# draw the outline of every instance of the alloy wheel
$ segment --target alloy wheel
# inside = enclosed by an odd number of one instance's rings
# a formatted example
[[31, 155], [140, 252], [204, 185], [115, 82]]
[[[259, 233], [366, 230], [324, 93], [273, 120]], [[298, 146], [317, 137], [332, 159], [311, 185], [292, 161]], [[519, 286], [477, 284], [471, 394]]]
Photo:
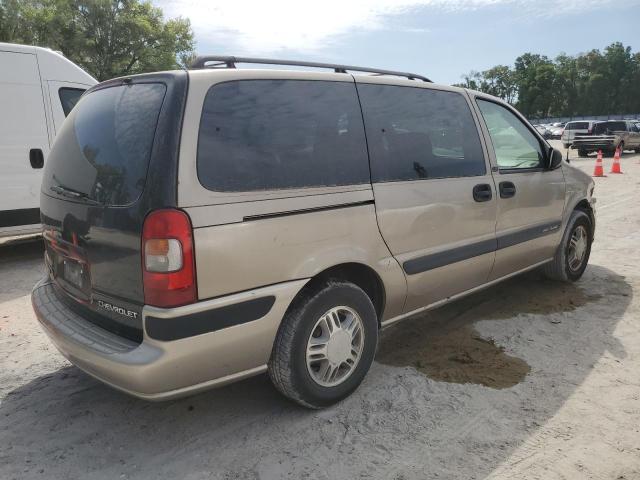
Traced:
[[338, 306], [329, 310], [317, 320], [307, 344], [306, 355], [307, 369], [312, 379], [319, 385], [325, 387], [331, 387], [341, 384], [354, 372], [361, 358], [364, 345], [364, 330], [362, 320], [356, 311], [346, 306]]
[[567, 256], [568, 266], [573, 272], [578, 271], [581, 267], [585, 257], [588, 245], [588, 235], [584, 226], [578, 225], [574, 230], [569, 241]]

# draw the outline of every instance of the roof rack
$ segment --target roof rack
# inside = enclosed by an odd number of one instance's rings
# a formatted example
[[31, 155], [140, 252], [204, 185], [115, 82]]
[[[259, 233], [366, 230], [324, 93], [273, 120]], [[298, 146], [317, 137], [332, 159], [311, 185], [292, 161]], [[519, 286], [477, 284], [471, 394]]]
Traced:
[[241, 63], [257, 64], [280, 65], [310, 67], [331, 69], [338, 73], [347, 73], [348, 71], [365, 72], [377, 75], [388, 75], [405, 77], [411, 80], [423, 80], [421, 81], [432, 83], [430, 79], [420, 75], [411, 73], [363, 67], [335, 64], [313, 62], [286, 60], [246, 57], [224, 56], [199, 56], [191, 63], [190, 68], [194, 69], [217, 68], [236, 68], [236, 64]]

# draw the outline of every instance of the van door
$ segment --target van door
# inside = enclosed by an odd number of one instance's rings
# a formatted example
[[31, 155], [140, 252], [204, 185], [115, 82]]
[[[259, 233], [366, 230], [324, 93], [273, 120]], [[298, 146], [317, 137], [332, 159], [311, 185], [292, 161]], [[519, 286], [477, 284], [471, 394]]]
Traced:
[[360, 79], [356, 76], [365, 122], [377, 216], [380, 230], [390, 250], [402, 266], [406, 275], [408, 291], [404, 312], [409, 312], [478, 286], [486, 281], [493, 264], [495, 252], [496, 195], [481, 141], [467, 97], [462, 93], [420, 86], [408, 81], [407, 86], [385, 85], [385, 79]]
[[59, 132], [63, 122], [82, 95], [88, 87], [85, 85], [75, 83], [55, 81], [48, 81], [49, 91], [49, 97], [53, 119], [54, 135]]
[[36, 56], [32, 54], [0, 51], [0, 172], [0, 191], [2, 195], [0, 202], [0, 228], [16, 228], [39, 223], [39, 195], [43, 162], [49, 151], [49, 144], [42, 89]]
[[534, 133], [527, 123], [508, 107], [490, 100], [477, 97], [477, 104], [484, 120], [485, 135], [491, 142], [490, 154], [498, 193], [497, 198], [498, 205], [496, 231], [497, 245], [496, 260], [489, 279], [496, 279], [552, 258], [560, 240], [562, 219], [565, 200], [565, 182], [562, 168], [551, 170], [546, 169], [548, 145]]

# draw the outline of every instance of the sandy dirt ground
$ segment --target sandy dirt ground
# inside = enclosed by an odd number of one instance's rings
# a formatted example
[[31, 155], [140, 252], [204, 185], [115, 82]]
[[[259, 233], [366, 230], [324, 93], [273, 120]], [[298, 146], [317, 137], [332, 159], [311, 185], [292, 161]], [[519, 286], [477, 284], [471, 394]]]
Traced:
[[[346, 401], [324, 411], [301, 410], [277, 394], [265, 375], [186, 399], [158, 404], [132, 399], [97, 382], [64, 361], [37, 326], [30, 304], [29, 291], [42, 274], [42, 244], [37, 242], [5, 244], [0, 250], [0, 479], [324, 479], [640, 479], [640, 156], [628, 153], [623, 156], [623, 174], [596, 179], [598, 226], [590, 265], [581, 281], [573, 285], [551, 283], [533, 272], [499, 285], [384, 331], [376, 361], [360, 389]], [[572, 151], [572, 163], [591, 172], [595, 158], [577, 159]]]

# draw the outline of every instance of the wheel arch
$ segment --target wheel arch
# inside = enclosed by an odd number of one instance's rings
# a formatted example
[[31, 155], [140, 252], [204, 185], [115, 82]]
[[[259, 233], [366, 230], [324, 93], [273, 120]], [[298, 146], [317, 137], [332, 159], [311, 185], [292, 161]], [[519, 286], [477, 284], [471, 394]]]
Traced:
[[317, 290], [322, 286], [333, 281], [343, 281], [352, 283], [362, 289], [371, 300], [375, 309], [378, 319], [378, 323], [380, 327], [386, 303], [386, 293], [384, 285], [381, 278], [375, 270], [366, 264], [355, 262], [348, 262], [335, 265], [327, 268], [314, 275], [304, 286], [293, 299], [289, 308], [290, 309], [302, 298], [303, 298], [312, 291]]
[[582, 199], [576, 204], [572, 210], [573, 211], [579, 210], [585, 212], [589, 217], [591, 224], [591, 231], [590, 233], [593, 241], [594, 232], [595, 228], [595, 213], [591, 205], [587, 199]]

